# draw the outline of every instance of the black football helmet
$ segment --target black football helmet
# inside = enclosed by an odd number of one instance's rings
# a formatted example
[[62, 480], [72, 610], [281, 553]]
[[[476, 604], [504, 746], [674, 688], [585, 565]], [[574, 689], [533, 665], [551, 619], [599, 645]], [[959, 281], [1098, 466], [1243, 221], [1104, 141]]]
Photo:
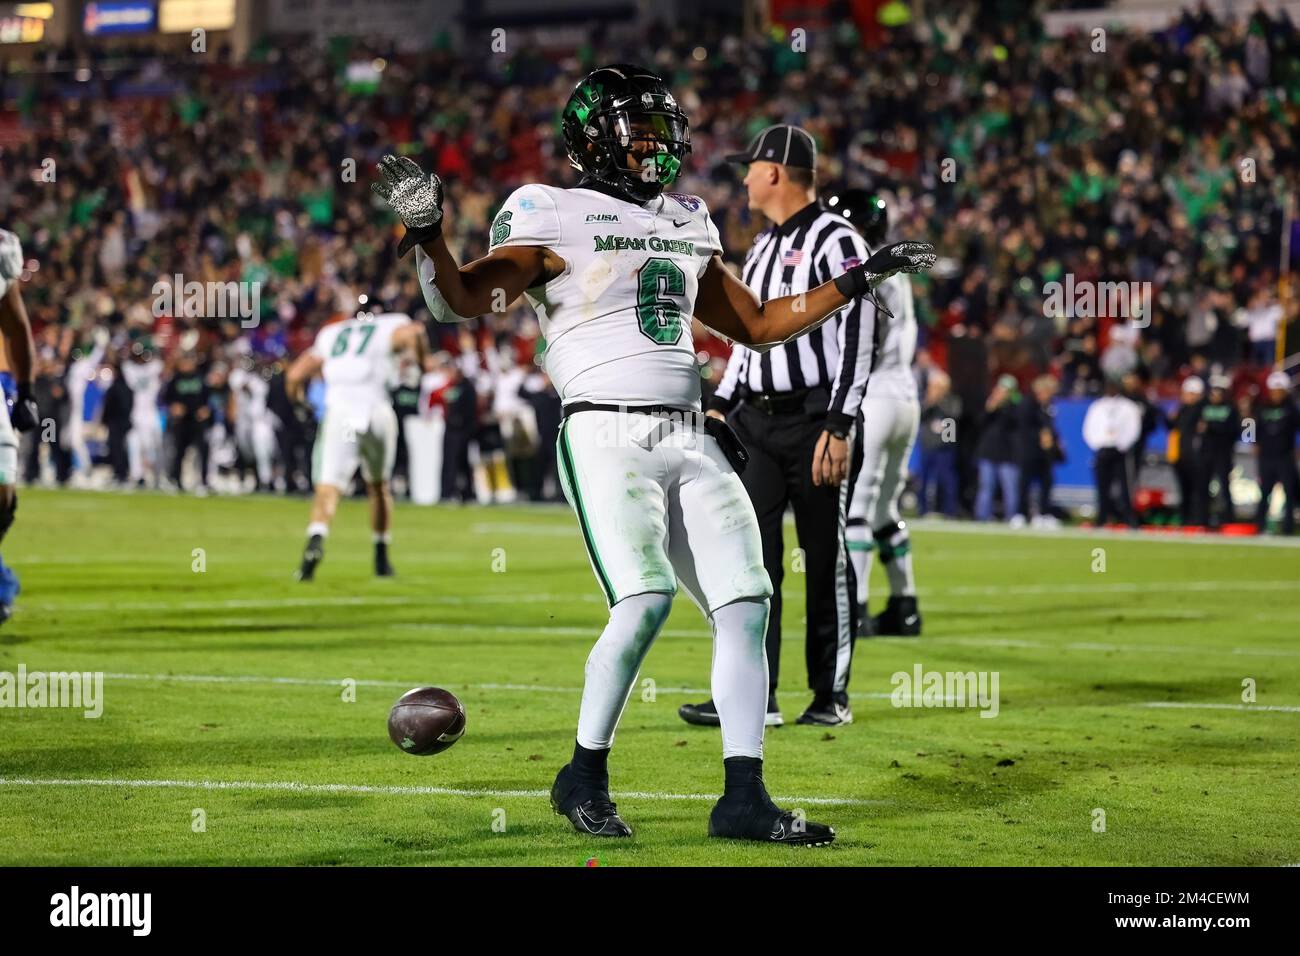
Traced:
[[[562, 112], [562, 132], [570, 163], [588, 177], [639, 203], [652, 199], [675, 181], [690, 150], [688, 119], [677, 104], [664, 80], [649, 69], [629, 64], [614, 64], [593, 71], [576, 86]], [[639, 169], [628, 168], [628, 156], [637, 140], [650, 140], [653, 151], [642, 157]]]
[[830, 211], [847, 219], [859, 232], [873, 250], [884, 244], [888, 231], [888, 210], [884, 198], [876, 193], [861, 189], [846, 189], [830, 196], [826, 201], [826, 206]]

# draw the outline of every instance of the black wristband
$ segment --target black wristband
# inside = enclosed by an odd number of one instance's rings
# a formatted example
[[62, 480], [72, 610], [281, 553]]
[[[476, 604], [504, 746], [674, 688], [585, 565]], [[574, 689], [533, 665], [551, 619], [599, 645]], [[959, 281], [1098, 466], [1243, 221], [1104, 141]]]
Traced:
[[839, 439], [847, 439], [854, 423], [854, 418], [842, 412], [828, 412], [824, 428], [826, 432]]
[[838, 276], [833, 280], [836, 287], [846, 298], [852, 300], [867, 294], [870, 290], [865, 267], [861, 265], [857, 265]]
[[32, 383], [18, 383], [16, 387], [16, 401], [21, 402], [34, 400], [33, 393], [33, 387]]
[[730, 413], [737, 403], [737, 399], [734, 395], [729, 399], [723, 398], [715, 393], [709, 398], [705, 411], [717, 411], [725, 415]]
[[411, 248], [437, 238], [441, 233], [442, 218], [432, 226], [415, 229], [408, 228], [398, 247], [399, 258], [404, 258]]

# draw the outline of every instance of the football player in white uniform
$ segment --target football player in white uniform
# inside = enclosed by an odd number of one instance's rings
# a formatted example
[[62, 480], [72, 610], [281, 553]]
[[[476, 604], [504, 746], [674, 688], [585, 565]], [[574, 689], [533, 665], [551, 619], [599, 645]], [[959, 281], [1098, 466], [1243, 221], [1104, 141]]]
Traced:
[[375, 188], [408, 227], [398, 253], [421, 245], [421, 285], [435, 317], [449, 322], [498, 311], [524, 293], [537, 312], [547, 344], [544, 364], [565, 406], [557, 448], [565, 494], [576, 514], [593, 569], [610, 609], [609, 621], [588, 657], [573, 760], [559, 771], [550, 794], [553, 807], [585, 835], [623, 837], [632, 833], [610, 800], [607, 761], [615, 730], [642, 661], [660, 631], [680, 584], [705, 613], [714, 633], [712, 685], [723, 737], [725, 792], [710, 814], [712, 836], [797, 844], [828, 844], [834, 831], [776, 807], [763, 784], [762, 761], [767, 682], [764, 640], [772, 585], [764, 569], [756, 515], [737, 473], [745, 454], [727, 425], [700, 413], [700, 380], [689, 326], [692, 315], [730, 339], [758, 348], [782, 342], [816, 325], [899, 270], [917, 271], [934, 263], [933, 249], [924, 243], [901, 244], [806, 294], [762, 302], [722, 263], [720, 237], [701, 198], [668, 191], [690, 149], [687, 120], [662, 79], [642, 67], [620, 64], [596, 70], [576, 86], [561, 116], [570, 162], [585, 175], [575, 189], [525, 185], [509, 196], [491, 226], [489, 255], [461, 267], [441, 236], [441, 182], [408, 159], [384, 158]]
[[359, 464], [368, 490], [374, 546], [374, 574], [385, 577], [394, 573], [388, 557], [392, 507], [390, 481], [395, 461], [399, 426], [389, 392], [396, 383], [397, 353], [412, 349], [422, 364], [429, 347], [423, 325], [402, 314], [388, 313], [375, 316], [365, 314], [323, 327], [310, 348], [299, 356], [285, 373], [286, 392], [293, 402], [303, 401], [306, 382], [319, 374], [325, 382], [325, 414], [318, 427], [313, 452], [314, 497], [298, 579], [310, 582], [323, 555], [324, 544], [342, 492], [347, 489]]
[[[35, 354], [30, 324], [19, 287], [23, 264], [21, 244], [13, 233], [0, 228], [0, 334], [4, 338], [0, 351], [0, 376], [12, 376], [16, 389], [11, 413], [5, 396], [0, 395], [0, 543], [14, 521], [17, 504], [16, 484], [18, 469], [18, 446], [15, 430], [25, 433], [38, 425], [38, 411], [32, 395]], [[19, 588], [17, 575], [0, 561], [0, 624], [9, 619]]]
[[158, 404], [163, 382], [164, 363], [151, 349], [137, 343], [132, 349], [132, 359], [121, 366], [121, 373], [133, 396], [130, 430], [127, 441], [132, 486], [162, 487], [163, 459], [163, 434]]
[[230, 389], [233, 396], [234, 416], [234, 437], [242, 474], [243, 463], [252, 462], [258, 490], [272, 491], [274, 478], [275, 432], [274, 415], [268, 408], [269, 383], [270, 375], [269, 369], [260, 368], [251, 356], [245, 356], [236, 363], [229, 376]]
[[[916, 380], [912, 371], [918, 332], [910, 280], [904, 276], [895, 276], [881, 285], [877, 295], [893, 316], [879, 316], [876, 351], [861, 410], [863, 419], [863, 463], [849, 511], [847, 526], [848, 547], [856, 576], [860, 635], [918, 636], [921, 628], [912, 563], [910, 539], [898, 507], [919, 425], [920, 411]], [[861, 190], [850, 190], [843, 193], [836, 211], [855, 222], [871, 249], [883, 247], [888, 229], [888, 211], [884, 199]], [[869, 558], [873, 545], [889, 580], [890, 596], [884, 610], [873, 618], [868, 613]]]

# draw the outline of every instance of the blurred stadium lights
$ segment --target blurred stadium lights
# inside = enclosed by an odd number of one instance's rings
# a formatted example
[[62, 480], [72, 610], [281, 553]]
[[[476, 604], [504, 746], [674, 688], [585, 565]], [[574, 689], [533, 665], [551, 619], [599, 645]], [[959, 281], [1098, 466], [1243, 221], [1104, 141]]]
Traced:
[[621, 34], [645, 36], [652, 44], [654, 24], [690, 20], [730, 20], [737, 31], [754, 32], [792, 15], [811, 26], [827, 21], [832, 0], [803, 0], [798, 4], [782, 0], [103, 0], [52, 0], [42, 3], [0, 3], [0, 43], [10, 46], [15, 62], [34, 61], [40, 47], [82, 42], [107, 51], [122, 45], [166, 49], [188, 41], [192, 30], [201, 28], [215, 35], [207, 39], [216, 46], [229, 46], [236, 60], [244, 58], [258, 39], [268, 36], [307, 36], [319, 43], [333, 37], [358, 37], [411, 51], [447, 42], [459, 47], [476, 35], [498, 29], [527, 31], [532, 42], [548, 47], [577, 46], [588, 40], [591, 27], [597, 24], [615, 38]]
[[1059, 37], [1074, 31], [1090, 31], [1096, 28], [1121, 28], [1148, 31], [1162, 30], [1174, 24], [1186, 9], [1206, 7], [1217, 19], [1227, 16], [1248, 17], [1258, 6], [1270, 12], [1285, 9], [1293, 20], [1300, 19], [1300, 0], [1261, 0], [1244, 4], [1238, 0], [1199, 0], [1195, 4], [1180, 0], [1115, 0], [1109, 3], [1096, 3], [1092, 8], [1074, 8], [1049, 12], [1043, 15], [1044, 30], [1048, 36]]

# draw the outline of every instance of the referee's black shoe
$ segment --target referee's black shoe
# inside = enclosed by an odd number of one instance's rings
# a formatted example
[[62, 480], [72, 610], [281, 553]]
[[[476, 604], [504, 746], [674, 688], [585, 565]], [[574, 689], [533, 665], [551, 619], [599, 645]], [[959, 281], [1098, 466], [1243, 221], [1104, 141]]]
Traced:
[[800, 813], [782, 810], [773, 803], [766, 793], [748, 799], [723, 796], [710, 812], [709, 837], [747, 840], [801, 846], [818, 846], [831, 844], [836, 836], [832, 827], [806, 820]]
[[921, 634], [922, 623], [916, 596], [891, 596], [888, 600], [886, 607], [874, 620], [875, 636], [894, 636], [915, 637]]
[[607, 788], [589, 784], [579, 779], [570, 766], [566, 764], [558, 773], [550, 794], [551, 805], [557, 814], [566, 816], [577, 831], [586, 835], [600, 837], [632, 837], [632, 830], [618, 815], [616, 805], [611, 801]]
[[833, 694], [817, 694], [811, 704], [797, 720], [796, 724], [831, 727], [852, 723], [853, 719], [846, 692]]
[[869, 638], [875, 636], [875, 619], [868, 613], [868, 604], [862, 604], [857, 607], [858, 612], [857, 617], [857, 638]]
[[[715, 703], [711, 699], [700, 704], [684, 704], [679, 709], [679, 715], [686, 723], [698, 726], [720, 726], [720, 720]], [[774, 694], [769, 696], [765, 718], [765, 727], [776, 727], [785, 724]]]

